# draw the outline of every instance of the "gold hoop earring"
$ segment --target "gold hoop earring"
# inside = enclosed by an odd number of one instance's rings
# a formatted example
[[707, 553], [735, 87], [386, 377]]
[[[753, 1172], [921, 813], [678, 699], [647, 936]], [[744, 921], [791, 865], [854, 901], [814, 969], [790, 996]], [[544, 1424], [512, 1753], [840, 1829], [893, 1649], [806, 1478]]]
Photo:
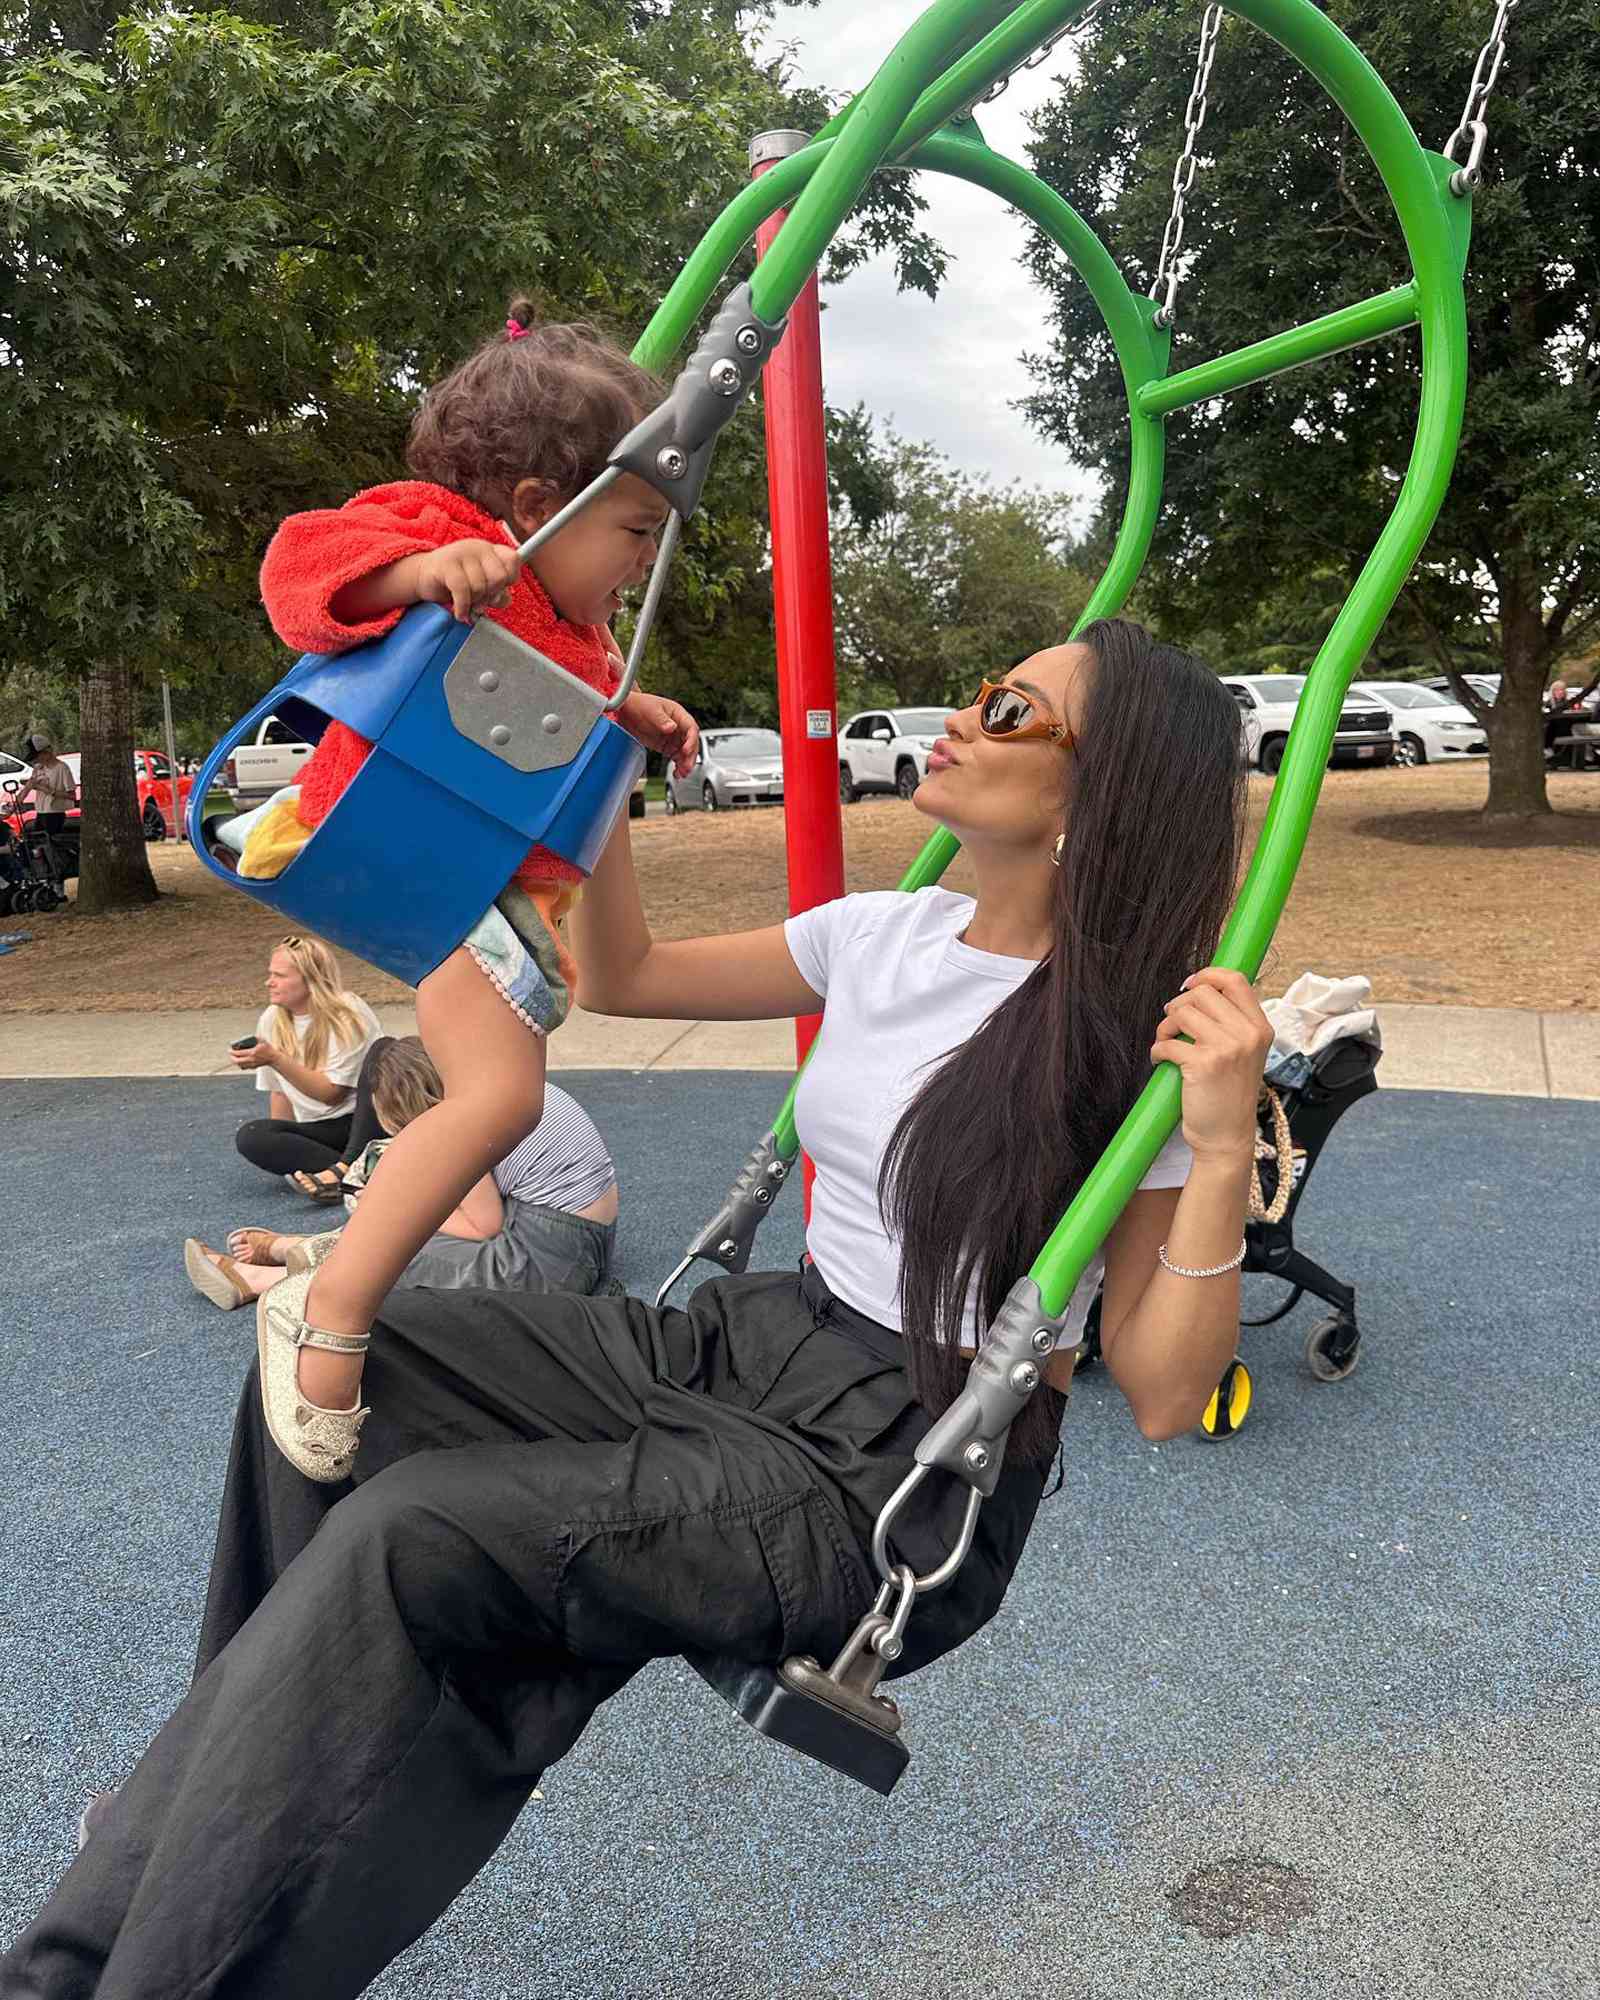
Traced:
[[1053, 865], [1059, 868], [1065, 842], [1064, 832], [1057, 835], [1053, 845], [1051, 859]]

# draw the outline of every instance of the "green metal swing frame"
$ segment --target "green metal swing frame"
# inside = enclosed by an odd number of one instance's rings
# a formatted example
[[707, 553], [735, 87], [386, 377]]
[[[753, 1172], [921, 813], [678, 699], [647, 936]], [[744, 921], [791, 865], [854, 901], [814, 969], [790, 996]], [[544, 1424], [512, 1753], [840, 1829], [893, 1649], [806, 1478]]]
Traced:
[[[756, 228], [781, 206], [792, 210], [750, 283], [751, 304], [769, 325], [782, 321], [874, 172], [885, 167], [942, 173], [988, 189], [1028, 217], [1064, 252], [1101, 311], [1122, 371], [1131, 417], [1127, 497], [1112, 553], [1077, 626], [1120, 611], [1145, 562], [1162, 500], [1166, 415], [1413, 325], [1421, 334], [1420, 395], [1410, 460], [1392, 509], [1313, 662], [1254, 854], [1214, 962], [1255, 979], [1294, 883], [1346, 691], [1418, 557], [1447, 491], [1459, 438], [1468, 373], [1463, 277], [1470, 234], [1470, 189], [1452, 189], [1453, 162], [1426, 149], [1367, 58], [1311, 0], [1224, 0], [1227, 7], [1281, 44], [1338, 104], [1375, 163], [1399, 220], [1412, 275], [1395, 288], [1176, 373], [1169, 373], [1171, 333], [1158, 323], [1156, 302], [1131, 288], [1108, 251], [1073, 208], [1029, 170], [986, 146], [969, 114], [984, 92], [1082, 17], [1094, 0], [936, 0], [899, 41], [870, 84], [801, 151], [778, 163], [730, 202], [684, 267], [633, 352], [640, 364], [659, 370], [675, 354]], [[1180, 1118], [1182, 1084], [1175, 1065], [1160, 1065], [1030, 1269], [1046, 1311], [1057, 1315]], [[954, 836], [937, 831], [898, 886], [909, 892], [937, 881], [959, 849]], [[765, 1144], [785, 1163], [798, 1152], [792, 1087]]]

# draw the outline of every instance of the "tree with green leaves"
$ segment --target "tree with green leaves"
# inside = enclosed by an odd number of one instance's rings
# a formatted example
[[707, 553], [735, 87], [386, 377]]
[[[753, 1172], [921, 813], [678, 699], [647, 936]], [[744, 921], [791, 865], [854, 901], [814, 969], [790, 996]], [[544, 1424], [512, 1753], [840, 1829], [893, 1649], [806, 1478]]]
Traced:
[[[1471, 361], [1466, 422], [1452, 489], [1388, 634], [1428, 656], [1485, 723], [1491, 745], [1490, 814], [1546, 812], [1540, 700], [1554, 669], [1600, 635], [1600, 260], [1600, 42], [1559, 9], [1520, 8], [1512, 18], [1505, 68], [1490, 108], [1486, 185], [1476, 198], [1467, 282]], [[1169, 420], [1166, 504], [1140, 594], [1176, 635], [1205, 629], [1246, 649], [1271, 642], [1258, 623], [1262, 602], [1294, 602], [1315, 577], [1353, 578], [1390, 507], [1414, 429], [1420, 353], [1414, 332], [1290, 373]], [[1183, 367], [1401, 282], [1408, 271], [1397, 223], [1364, 149], [1305, 72], [1248, 23], [1230, 15], [1220, 34], [1187, 224], [1173, 367]], [[1199, 7], [1160, 0], [1145, 8], [1109, 8], [1085, 37], [1081, 63], [1036, 121], [1035, 166], [1098, 230], [1135, 282], [1149, 284], [1161, 241], [1199, 31]], [[1041, 238], [1030, 263], [1051, 298], [1051, 344], [1031, 360], [1037, 387], [1027, 406], [1045, 432], [1107, 475], [1106, 519], [1118, 515], [1126, 478], [1126, 399], [1109, 342], [1084, 289]], [[1475, 54], [1493, 18], [1492, 0], [1327, 0], [1326, 11], [1369, 56], [1428, 145], [1439, 148], [1458, 120]], [[1498, 701], [1487, 708], [1459, 676], [1489, 653], [1503, 677]]]
[[[0, 207], [8, 247], [0, 278], [0, 672], [45, 673], [78, 686], [85, 808], [80, 910], [112, 909], [155, 894], [138, 828], [129, 754], [139, 689], [161, 674], [264, 691], [283, 665], [256, 603], [255, 570], [278, 520], [402, 472], [404, 436], [416, 395], [495, 324], [512, 290], [532, 290], [550, 316], [594, 316], [628, 338], [640, 328], [711, 217], [744, 181], [746, 140], [764, 126], [820, 123], [822, 101], [789, 91], [752, 42], [772, 0], [364, 0], [336, 9], [311, 0], [250, 0], [237, 12], [116, 14], [85, 0], [68, 15], [10, 9], [0, 23]], [[688, 612], [705, 620], [759, 560], [764, 534], [760, 491], [721, 476], [728, 513], [691, 536], [681, 586]], [[938, 260], [915, 226], [916, 197], [890, 179], [872, 196], [859, 249], [894, 242], [911, 282], [932, 283]]]
[[833, 556], [841, 690], [847, 702], [887, 700], [906, 705], [967, 701], [983, 675], [996, 676], [1026, 654], [1063, 640], [1086, 604], [1091, 584], [1068, 526], [1068, 499], [1012, 486], [999, 490], [961, 474], [931, 444], [905, 441], [885, 426], [880, 432], [861, 407], [831, 417], [830, 479], [833, 495]]

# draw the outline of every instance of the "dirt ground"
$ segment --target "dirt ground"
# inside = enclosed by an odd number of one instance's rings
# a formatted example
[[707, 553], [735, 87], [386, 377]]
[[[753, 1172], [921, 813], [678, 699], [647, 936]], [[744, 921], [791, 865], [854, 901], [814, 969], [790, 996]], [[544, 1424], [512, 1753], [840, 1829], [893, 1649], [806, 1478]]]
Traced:
[[[1369, 975], [1379, 1000], [1560, 1010], [1600, 1010], [1600, 774], [1559, 774], [1550, 780], [1555, 816], [1494, 830], [1475, 816], [1487, 789], [1483, 767], [1329, 773], [1297, 884], [1262, 979], [1262, 991], [1277, 994], [1304, 969]], [[73, 912], [0, 920], [0, 930], [30, 930], [35, 940], [0, 959], [0, 1015], [258, 1005], [265, 958], [284, 928], [282, 919], [210, 877], [185, 847], [152, 853], [163, 900], [139, 912], [90, 920]], [[787, 913], [783, 816], [776, 810], [650, 818], [633, 826], [644, 901], [657, 936], [675, 937], [768, 924]], [[883, 798], [845, 809], [848, 888], [892, 887], [926, 838], [930, 826], [908, 804]], [[369, 1001], [404, 1000], [407, 989], [368, 966], [350, 962], [350, 983]], [[1271, 781], [1251, 779], [1252, 831], [1266, 808]], [[959, 856], [946, 881], [955, 888], [972, 886]]]

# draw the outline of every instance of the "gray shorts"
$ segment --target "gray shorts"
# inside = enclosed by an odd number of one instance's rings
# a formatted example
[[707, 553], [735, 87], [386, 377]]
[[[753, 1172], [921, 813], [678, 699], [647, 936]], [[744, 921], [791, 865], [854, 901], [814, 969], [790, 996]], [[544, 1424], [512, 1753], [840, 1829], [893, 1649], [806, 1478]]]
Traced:
[[[398, 1281], [399, 1287], [502, 1290], [593, 1295], [604, 1287], [610, 1271], [616, 1227], [546, 1206], [507, 1200], [501, 1232], [489, 1240], [468, 1240], [436, 1232], [412, 1259]], [[329, 1232], [327, 1240], [336, 1239], [338, 1232]]]

